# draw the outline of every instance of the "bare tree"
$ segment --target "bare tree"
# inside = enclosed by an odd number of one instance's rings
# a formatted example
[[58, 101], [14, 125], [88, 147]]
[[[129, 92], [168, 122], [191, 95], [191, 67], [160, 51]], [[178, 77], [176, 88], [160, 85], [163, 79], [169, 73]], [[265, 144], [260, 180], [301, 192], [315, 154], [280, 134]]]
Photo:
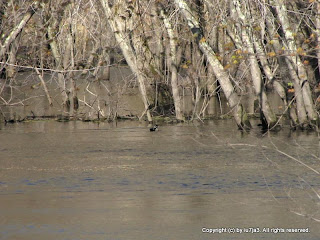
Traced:
[[185, 1], [181, 0], [175, 0], [176, 6], [180, 9], [186, 20], [190, 29], [197, 41], [201, 50], [206, 57], [213, 70], [213, 71], [221, 85], [230, 107], [233, 109], [234, 116], [237, 123], [240, 128], [250, 128], [250, 124], [246, 116], [245, 111], [240, 103], [239, 99], [229, 78], [223, 67], [217, 58], [216, 54], [206, 40], [202, 33], [203, 32], [198, 21], [194, 18], [189, 7]]
[[262, 76], [256, 55], [254, 47], [254, 41], [253, 37], [254, 33], [252, 31], [253, 27], [249, 25], [248, 27], [247, 19], [254, 17], [247, 13], [243, 13], [240, 7], [241, 3], [237, 0], [233, 0], [234, 7], [235, 15], [237, 15], [241, 23], [241, 34], [243, 45], [243, 49], [249, 54], [247, 59], [249, 67], [250, 65], [250, 70], [253, 83], [256, 94], [259, 98], [262, 112], [263, 116], [266, 120], [268, 128], [272, 128], [277, 122], [277, 119], [270, 106], [265, 92], [264, 85], [262, 81]]
[[178, 37], [178, 33], [171, 23], [169, 18], [166, 13], [163, 6], [161, 6], [160, 13], [160, 14], [163, 19], [164, 25], [167, 31], [169, 38], [170, 46], [171, 66], [170, 64], [171, 74], [171, 80], [172, 92], [174, 101], [176, 118], [179, 120], [184, 120], [183, 114], [182, 111], [181, 99], [178, 86], [178, 64], [177, 53], [178, 43], [177, 45]]
[[[0, 26], [0, 49], [1, 69], [6, 65], [7, 75], [13, 80], [0, 86], [2, 90], [8, 87], [14, 88], [16, 71], [21, 68], [35, 71], [50, 105], [62, 103], [58, 108], [66, 118], [76, 115], [80, 104], [89, 110], [90, 117], [106, 117], [106, 107], [117, 116], [117, 110], [111, 110], [110, 104], [101, 98], [99, 91], [104, 88], [108, 97], [116, 94], [118, 102], [126, 91], [119, 81], [112, 81], [106, 84], [102, 81], [110, 78], [110, 67], [127, 64], [135, 76], [133, 82], [137, 81], [144, 108], [141, 118], [146, 114], [148, 121], [152, 121], [151, 110], [153, 114], [173, 114], [177, 120], [183, 120], [187, 114], [183, 106], [185, 93], [190, 94], [193, 104], [193, 111], [188, 113], [193, 118], [200, 119], [204, 117], [210, 99], [222, 90], [235, 119], [239, 128], [250, 128], [250, 124], [245, 110], [242, 105], [243, 95], [251, 96], [252, 102], [249, 112], [253, 113], [254, 99], [259, 99], [262, 119], [269, 129], [278, 124], [282, 117], [277, 118], [275, 114], [276, 110], [269, 102], [268, 91], [275, 90], [281, 98], [285, 107], [283, 114], [288, 110], [294, 126], [306, 127], [311, 126], [318, 121], [317, 104], [319, 75], [315, 68], [319, 65], [319, 0], [308, 3], [267, 0], [259, 1], [219, 0], [187, 1], [183, 0], [167, 1], [96, 0], [82, 1], [66, 0], [50, 1], [29, 1], [21, 0], [17, 2], [10, 0], [2, 3]], [[44, 73], [57, 81], [59, 88], [59, 99], [53, 99]], [[84, 93], [92, 97], [78, 99], [79, 83], [84, 81]], [[113, 93], [107, 85], [111, 82], [120, 90]], [[5, 103], [9, 103], [6, 98], [2, 98]], [[96, 81], [98, 88], [91, 82]]]
[[[114, 3], [112, 8], [107, 0], [100, 0], [101, 4], [105, 12], [107, 20], [121, 49], [124, 56], [128, 64], [138, 79], [140, 92], [141, 94], [148, 120], [151, 123], [152, 119], [149, 109], [149, 102], [146, 89], [145, 82], [145, 78], [143, 72], [143, 64], [139, 56], [135, 54], [135, 50], [132, 46], [132, 42], [130, 42], [130, 29], [127, 28], [127, 24], [132, 26], [133, 23], [131, 17], [131, 13], [126, 12], [127, 8], [123, 3], [119, 2]], [[121, 14], [117, 11], [122, 11]]]
[[[286, 6], [283, 0], [277, 1], [270, 0], [271, 4], [275, 7], [276, 12], [284, 34], [285, 47], [287, 51], [287, 55], [286, 55], [288, 66], [291, 76], [293, 76], [295, 90], [295, 94], [297, 103], [297, 110], [300, 124], [305, 124], [307, 120], [305, 116], [305, 112], [311, 122], [316, 122], [318, 117], [317, 116], [312, 98], [309, 82], [307, 76], [307, 72], [300, 58], [298, 50], [302, 51], [297, 47], [294, 36], [288, 16]], [[296, 77], [293, 75], [298, 75]]]
[[16, 38], [21, 31], [31, 18], [37, 9], [39, 5], [39, 2], [37, 1], [33, 1], [26, 13], [24, 15], [21, 20], [9, 33], [5, 38], [3, 41], [3, 42], [0, 47], [0, 59], [2, 60], [3, 57], [6, 52], [7, 52], [10, 45]]

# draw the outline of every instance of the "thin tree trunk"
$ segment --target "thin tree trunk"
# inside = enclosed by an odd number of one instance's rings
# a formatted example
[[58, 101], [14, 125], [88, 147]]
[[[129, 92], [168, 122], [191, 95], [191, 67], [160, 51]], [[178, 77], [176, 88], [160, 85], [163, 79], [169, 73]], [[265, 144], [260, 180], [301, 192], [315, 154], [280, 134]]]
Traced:
[[[68, 34], [68, 45], [67, 49], [70, 54], [69, 64], [65, 63], [65, 70], [67, 65], [68, 65], [69, 69], [74, 69], [75, 67], [75, 55], [74, 51], [75, 47], [75, 40], [74, 42], [75, 31], [74, 26], [72, 22], [72, 13], [70, 10], [69, 15], [70, 32]], [[79, 101], [77, 95], [77, 87], [76, 82], [74, 79], [74, 72], [71, 71], [67, 73], [68, 75], [68, 79], [70, 82], [70, 92], [72, 96], [72, 106], [73, 116], [75, 116], [79, 107]], [[71, 6], [74, 7], [74, 1]]]
[[100, 42], [98, 41], [96, 41], [94, 46], [88, 59], [84, 70], [83, 70], [82, 74], [87, 74], [88, 72], [88, 70], [85, 70], [91, 68], [92, 66], [93, 61], [95, 56], [97, 53], [100, 46]]
[[[314, 104], [313, 104], [310, 86], [307, 77], [307, 72], [300, 58], [297, 54], [297, 47], [295, 42], [294, 37], [288, 17], [287, 13], [287, 9], [283, 0], [271, 0], [275, 7], [279, 21], [280, 21], [285, 38], [288, 48], [289, 53], [287, 57], [292, 64], [294, 70], [296, 70], [298, 74], [299, 80], [298, 82], [295, 82], [295, 85], [299, 85], [301, 88], [301, 93], [296, 89], [297, 94], [302, 94], [303, 98], [303, 101], [309, 120], [313, 122], [317, 120], [317, 116]], [[299, 114], [300, 109], [298, 109]]]
[[134, 51], [131, 46], [128, 38], [125, 34], [125, 22], [123, 22], [122, 18], [117, 15], [118, 14], [113, 14], [111, 8], [109, 7], [108, 0], [100, 0], [102, 6], [106, 15], [109, 24], [112, 30], [125, 58], [128, 64], [132, 71], [136, 76], [139, 83], [139, 87], [142, 98], [147, 116], [149, 122], [152, 122], [152, 118], [149, 109], [149, 102], [147, 97], [147, 93], [145, 84], [145, 80], [140, 68], [143, 64], [139, 62], [139, 61], [135, 55]]
[[254, 37], [253, 42], [254, 40], [254, 45], [259, 59], [264, 72], [264, 73], [269, 81], [273, 86], [274, 89], [278, 94], [284, 103], [285, 106], [287, 106], [286, 95], [285, 89], [284, 88], [279, 82], [275, 80], [275, 76], [274, 72], [276, 71], [272, 71], [270, 67], [268, 62], [267, 57], [258, 39], [253, 35]]
[[[55, 18], [53, 23], [51, 23], [48, 27], [48, 36], [50, 41], [49, 43], [55, 62], [56, 67], [58, 70], [62, 70], [62, 60], [56, 39], [55, 28], [58, 26]], [[69, 107], [70, 105], [68, 101], [69, 98], [67, 92], [65, 78], [63, 73], [62, 72], [58, 72], [58, 80], [60, 91], [62, 98], [63, 113], [64, 112], [68, 112]]]
[[29, 8], [29, 10], [25, 14], [22, 19], [16, 27], [12, 30], [4, 41], [4, 42], [0, 47], [0, 60], [2, 59], [4, 55], [7, 51], [10, 45], [16, 38], [21, 31], [31, 18], [35, 12], [38, 7], [39, 3], [39, 1], [34, 1]]
[[53, 105], [51, 97], [45, 82], [43, 78], [43, 76], [36, 67], [35, 70], [38, 76], [43, 87], [45, 92], [50, 106], [52, 106]]
[[171, 66], [170, 65], [171, 73], [171, 84], [173, 97], [174, 101], [176, 118], [179, 120], [183, 121], [184, 117], [182, 113], [181, 99], [180, 97], [178, 85], [177, 56], [177, 43], [178, 35], [176, 31], [173, 27], [171, 23], [163, 9], [161, 9], [160, 12], [162, 18], [169, 37], [170, 46]]
[[[259, 96], [261, 109], [265, 118], [267, 122], [268, 128], [272, 128], [277, 122], [277, 118], [273, 112], [269, 104], [266, 93], [265, 94], [264, 86], [262, 82], [262, 76], [256, 56], [256, 53], [255, 53], [252, 39], [249, 37], [253, 35], [251, 26], [247, 27], [243, 26], [242, 29], [242, 40], [245, 48], [248, 53], [248, 63], [250, 67], [250, 70], [254, 88], [257, 96]], [[240, 2], [237, 0], [232, 0], [236, 11], [235, 16], [236, 14], [243, 24], [247, 24], [247, 20], [248, 16], [246, 17], [242, 12], [240, 8]]]
[[[67, 83], [70, 73], [66, 73], [65, 71], [74, 65], [73, 58], [71, 58], [71, 53], [73, 50], [73, 40], [71, 34], [71, 15], [70, 10], [72, 2], [69, 2], [65, 8], [67, 9], [62, 12], [69, 15], [62, 16], [66, 19], [66, 25], [63, 26], [59, 26], [59, 16], [55, 14], [52, 15], [51, 21], [48, 27], [48, 35], [50, 47], [54, 58], [56, 67], [59, 71], [57, 75], [60, 91], [62, 98], [62, 102], [63, 118], [69, 118], [70, 112], [71, 102], [69, 96], [70, 92], [67, 88]], [[66, 26], [65, 34], [66, 41], [62, 46], [58, 46], [57, 38], [59, 33], [60, 34], [64, 32], [62, 30], [64, 26]], [[62, 56], [62, 51], [64, 51]], [[62, 47], [65, 46], [65, 49]]]
[[318, 62], [318, 70], [320, 75], [320, 0], [317, 0], [316, 7], [316, 24], [317, 40], [317, 48], [316, 50]]
[[[207, 100], [210, 101], [210, 98], [216, 93], [217, 85], [217, 81], [213, 72], [212, 67], [208, 67], [207, 74], [207, 84], [206, 82], [207, 88], [207, 93], [208, 97]], [[218, 51], [219, 33], [219, 31], [218, 26], [213, 27], [208, 24], [207, 24], [205, 29], [206, 33], [210, 34], [210, 38], [211, 40], [210, 44], [213, 48], [214, 51]], [[206, 4], [204, 7], [206, 14], [207, 15], [209, 15], [209, 10]], [[207, 16], [208, 19], [208, 23], [209, 21], [209, 17]]]
[[[43, 69], [44, 65], [43, 63], [44, 59], [43, 52], [46, 50], [42, 49], [44, 45], [43, 43], [46, 42], [46, 37], [42, 35], [41, 37], [41, 41], [40, 46], [41, 44], [40, 53], [40, 67], [42, 70], [41, 74], [39, 70], [40, 69], [35, 68], [35, 70], [40, 80], [47, 97], [49, 104], [50, 107], [53, 106], [52, 99], [50, 95], [49, 91], [45, 82], [43, 78], [44, 73]], [[42, 25], [41, 27], [43, 27]]]
[[184, 0], [174, 0], [175, 4], [181, 11], [188, 23], [188, 25], [196, 40], [202, 53], [206, 56], [208, 62], [211, 66], [215, 75], [220, 83], [222, 89], [225, 95], [228, 102], [229, 106], [233, 111], [234, 117], [238, 126], [241, 128], [251, 128], [250, 123], [246, 116], [245, 110], [243, 108], [231, 82], [228, 75], [224, 69], [222, 65], [217, 58], [216, 54], [207, 42], [202, 33], [199, 22], [194, 18], [190, 9], [187, 4]]
[[20, 33], [12, 43], [10, 46], [10, 50], [8, 59], [8, 63], [11, 65], [7, 65], [6, 69], [6, 73], [8, 78], [13, 78], [16, 72], [16, 65], [15, 67], [16, 61], [16, 56], [19, 46], [19, 42], [21, 38], [21, 34]]
[[[291, 101], [291, 104], [290, 101], [292, 99], [287, 99], [287, 103], [289, 104], [290, 109], [290, 113], [289, 115], [294, 123], [296, 125], [300, 124], [302, 128], [302, 126], [307, 123], [307, 114], [305, 108], [301, 91], [300, 85], [298, 84], [299, 82], [298, 76], [292, 65], [291, 61], [286, 57], [284, 57], [284, 62], [287, 67], [286, 69], [284, 66], [282, 66], [281, 57], [278, 56], [278, 60], [280, 68], [283, 67], [285, 71], [289, 70], [288, 73], [295, 86], [295, 100], [296, 104], [293, 105]], [[268, 32], [270, 36], [275, 36], [273, 35], [277, 34], [276, 28], [273, 16], [270, 13], [269, 15], [266, 19], [266, 23]], [[284, 50], [282, 50], [282, 46], [278, 38], [273, 37], [271, 40], [272, 42], [272, 46], [275, 52], [276, 53], [280, 53]], [[292, 114], [293, 111], [299, 113], [297, 114]], [[297, 108], [295, 110], [291, 109], [293, 108]]]

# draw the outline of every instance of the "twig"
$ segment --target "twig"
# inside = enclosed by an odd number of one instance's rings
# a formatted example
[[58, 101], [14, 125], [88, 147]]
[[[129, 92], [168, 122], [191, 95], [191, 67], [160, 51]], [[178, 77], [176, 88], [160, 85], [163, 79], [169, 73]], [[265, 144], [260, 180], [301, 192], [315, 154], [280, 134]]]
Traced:
[[[319, 172], [313, 168], [303, 162], [288, 154], [280, 150], [271, 142], [275, 148], [276, 151], [289, 158], [295, 161], [309, 169], [319, 175], [320, 175], [320, 172]], [[270, 148], [266, 146], [262, 146], [262, 148], [268, 149]]]
[[43, 87], [45, 92], [50, 106], [52, 106], [53, 105], [52, 100], [47, 87], [42, 75], [40, 73], [38, 69], [35, 69], [36, 73], [37, 73]]

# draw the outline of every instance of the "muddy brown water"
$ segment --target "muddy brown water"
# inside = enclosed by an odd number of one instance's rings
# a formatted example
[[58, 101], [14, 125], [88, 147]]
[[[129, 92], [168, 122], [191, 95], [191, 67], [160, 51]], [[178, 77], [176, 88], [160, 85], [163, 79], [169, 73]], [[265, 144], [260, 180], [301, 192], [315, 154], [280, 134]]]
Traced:
[[[320, 182], [319, 141], [316, 133], [283, 131], [263, 136], [256, 127], [248, 135], [237, 130], [232, 120], [224, 120], [201, 123], [168, 125], [160, 124], [159, 132], [149, 132], [147, 124], [134, 121], [114, 123], [89, 123], [75, 122], [61, 123], [50, 121], [23, 123], [1, 126], [0, 135], [0, 239], [46, 240], [67, 239], [140, 239], [311, 239], [320, 239], [320, 210]], [[306, 229], [307, 233], [288, 233], [289, 229]], [[206, 233], [211, 229], [220, 229], [221, 233]]]

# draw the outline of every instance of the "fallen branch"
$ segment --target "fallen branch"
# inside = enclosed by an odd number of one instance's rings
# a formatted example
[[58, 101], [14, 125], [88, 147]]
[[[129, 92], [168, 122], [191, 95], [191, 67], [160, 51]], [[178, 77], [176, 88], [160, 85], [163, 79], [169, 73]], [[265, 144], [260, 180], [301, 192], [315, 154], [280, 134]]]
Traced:
[[50, 106], [52, 106], [53, 105], [52, 100], [47, 87], [42, 75], [42, 73], [41, 75], [38, 69], [35, 69], [36, 73], [37, 73], [43, 87], [45, 92]]

